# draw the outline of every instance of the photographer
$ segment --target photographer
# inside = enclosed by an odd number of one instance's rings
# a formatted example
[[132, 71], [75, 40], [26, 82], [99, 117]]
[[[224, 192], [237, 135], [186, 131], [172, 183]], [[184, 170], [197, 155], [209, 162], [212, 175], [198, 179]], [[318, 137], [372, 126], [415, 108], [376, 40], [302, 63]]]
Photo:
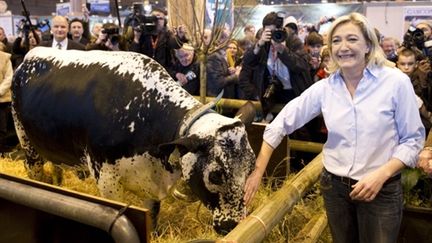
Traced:
[[131, 51], [142, 53], [152, 58], [166, 68], [172, 67], [172, 50], [180, 48], [183, 43], [187, 42], [185, 35], [185, 29], [181, 26], [177, 28], [177, 37], [170, 31], [168, 30], [167, 25], [166, 12], [160, 9], [153, 9], [150, 16], [144, 16], [140, 14], [142, 21], [138, 26], [134, 26], [134, 37], [129, 49]]
[[[22, 31], [20, 32], [18, 37], [15, 40], [12, 47], [12, 52], [13, 52], [11, 60], [12, 60], [12, 64], [14, 69], [20, 65], [28, 51], [29, 51], [35, 47], [38, 46], [42, 37], [42, 34], [40, 30], [38, 30], [30, 31], [30, 28], [24, 27]], [[34, 33], [36, 33], [36, 36], [34, 36]]]
[[417, 22], [416, 28], [422, 30], [424, 35], [424, 39], [425, 41], [432, 40], [432, 26], [431, 22], [425, 20], [418, 23]]
[[96, 50], [117, 51], [125, 51], [127, 50], [125, 42], [122, 37], [119, 33], [119, 27], [115, 24], [111, 23], [107, 23], [102, 26], [102, 27], [97, 39], [92, 43], [87, 44], [86, 49], [87, 50]]
[[262, 104], [264, 117], [269, 114], [274, 104], [278, 103], [285, 104], [302, 93], [307, 88], [313, 83], [309, 71], [309, 65], [303, 49], [297, 51], [293, 51], [287, 47], [287, 40], [291, 37], [283, 30], [283, 16], [279, 16], [277, 12], [271, 12], [265, 16], [262, 22], [263, 26], [263, 32], [254, 47], [246, 52], [243, 59], [243, 66], [240, 73], [239, 82], [240, 87], [244, 93], [246, 99], [255, 100], [260, 100]]

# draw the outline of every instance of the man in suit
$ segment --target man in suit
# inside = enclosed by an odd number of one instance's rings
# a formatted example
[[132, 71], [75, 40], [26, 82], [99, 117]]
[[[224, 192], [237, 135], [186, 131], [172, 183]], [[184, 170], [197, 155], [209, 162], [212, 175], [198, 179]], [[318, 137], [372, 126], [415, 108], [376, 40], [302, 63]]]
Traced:
[[41, 46], [51, 47], [63, 50], [68, 50], [72, 49], [81, 50], [85, 50], [85, 46], [81, 44], [68, 39], [67, 35], [69, 31], [69, 26], [68, 21], [65, 17], [61, 16], [55, 16], [52, 20], [52, 24], [51, 31], [53, 35], [53, 40], [49, 41], [45, 41], [41, 42]]

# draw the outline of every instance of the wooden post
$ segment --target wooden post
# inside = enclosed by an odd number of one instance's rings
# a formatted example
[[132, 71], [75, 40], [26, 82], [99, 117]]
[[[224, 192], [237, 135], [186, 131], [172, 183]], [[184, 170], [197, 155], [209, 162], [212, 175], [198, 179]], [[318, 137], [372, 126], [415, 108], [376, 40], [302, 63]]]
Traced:
[[189, 35], [194, 35], [198, 32], [202, 33], [204, 27], [205, 5], [205, 1], [185, 0], [180, 2], [176, 0], [168, 0], [167, 2], [168, 16], [168, 20], [169, 26], [176, 27], [180, 25], [185, 25], [188, 29]]
[[199, 59], [200, 61], [200, 99], [199, 99], [201, 103], [206, 104], [207, 102], [206, 96], [207, 84], [207, 58], [208, 58], [206, 54], [201, 52]]
[[327, 218], [326, 213], [323, 211], [314, 216], [292, 240], [290, 239], [291, 242], [304, 243], [313, 243], [317, 242], [327, 225]]
[[320, 154], [315, 158], [280, 189], [274, 193], [269, 202], [261, 206], [245, 219], [227, 235], [223, 239], [219, 239], [217, 242], [223, 243], [230, 242], [246, 242], [250, 243], [257, 242], [261, 242], [270, 232], [291, 209], [297, 202], [311, 187], [318, 179], [323, 168], [322, 161], [322, 154]]

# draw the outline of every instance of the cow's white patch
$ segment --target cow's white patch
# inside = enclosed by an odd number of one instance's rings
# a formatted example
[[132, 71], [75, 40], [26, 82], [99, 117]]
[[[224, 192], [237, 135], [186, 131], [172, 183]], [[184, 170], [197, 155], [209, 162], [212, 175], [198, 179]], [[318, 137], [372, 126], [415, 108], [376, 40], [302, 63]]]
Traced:
[[129, 124], [129, 129], [131, 133], [133, 133], [135, 129], [135, 122], [131, 122], [130, 126]]
[[[134, 52], [111, 52], [94, 50], [90, 51], [69, 50], [66, 52], [55, 48], [43, 47], [36, 47], [27, 53], [25, 60], [34, 60], [34, 63], [38, 63], [38, 59], [45, 59], [51, 61], [60, 67], [70, 65], [75, 65], [88, 66], [94, 64], [105, 67], [115, 71], [117, 75], [132, 74], [133, 78], [131, 81], [139, 81], [147, 89], [156, 89], [160, 95], [157, 102], [162, 103], [164, 98], [180, 107], [189, 109], [199, 104], [199, 102], [191, 96], [178, 84], [173, 80], [162, 66], [155, 61], [145, 55]], [[35, 66], [28, 70], [35, 70]]]
[[193, 169], [193, 167], [197, 160], [197, 155], [192, 153], [186, 153], [181, 159], [182, 175], [184, 180], [189, 180]]
[[119, 177], [121, 177], [121, 182], [124, 188], [136, 194], [141, 197], [156, 199], [160, 200], [164, 198], [168, 195], [169, 191], [174, 184], [181, 176], [181, 171], [176, 171], [172, 174], [164, 168], [159, 159], [153, 157], [146, 153], [142, 155], [138, 155], [128, 158], [124, 157], [116, 161], [115, 167]]
[[127, 105], [126, 104], [125, 110], [129, 110], [130, 106], [132, 102], [131, 100]]

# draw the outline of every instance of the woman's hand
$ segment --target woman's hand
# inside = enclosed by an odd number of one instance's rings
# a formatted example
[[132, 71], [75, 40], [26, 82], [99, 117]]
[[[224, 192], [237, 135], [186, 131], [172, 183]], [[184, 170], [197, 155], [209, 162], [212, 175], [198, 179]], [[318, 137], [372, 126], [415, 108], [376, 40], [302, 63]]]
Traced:
[[351, 191], [350, 196], [352, 200], [356, 200], [369, 202], [375, 199], [381, 189], [386, 181], [395, 174], [405, 167], [405, 166], [401, 160], [395, 158], [391, 158], [388, 162], [380, 167], [374, 171], [366, 175], [362, 178], [354, 185], [352, 186], [353, 190]]
[[274, 150], [266, 141], [263, 141], [256, 163], [254, 171], [251, 173], [246, 181], [244, 189], [245, 194], [243, 200], [244, 198], [244, 204], [247, 205], [251, 202], [256, 193], [257, 189], [258, 190], [261, 179], [266, 169], [266, 167], [271, 156]]
[[261, 181], [262, 175], [262, 173], [256, 169], [255, 169], [246, 181], [245, 187], [244, 189], [245, 193], [244, 198], [244, 204], [247, 205], [251, 202], [255, 195], [259, 187]]
[[432, 175], [432, 150], [428, 149], [423, 149], [420, 153], [419, 155], [418, 166], [419, 167], [425, 171], [425, 173]]
[[384, 176], [383, 175], [380, 171], [379, 169], [365, 176], [354, 185], [352, 186], [353, 190], [351, 191], [350, 196], [352, 200], [356, 200], [369, 202], [375, 199], [375, 198], [381, 189], [384, 183], [388, 178]]

